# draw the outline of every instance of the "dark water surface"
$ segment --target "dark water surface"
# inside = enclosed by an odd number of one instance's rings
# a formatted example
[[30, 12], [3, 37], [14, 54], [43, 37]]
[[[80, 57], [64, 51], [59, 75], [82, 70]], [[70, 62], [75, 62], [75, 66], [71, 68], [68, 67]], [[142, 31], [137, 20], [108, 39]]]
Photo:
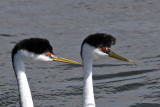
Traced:
[[[12, 68], [11, 57], [11, 51], [15, 44], [20, 40], [31, 37], [43, 37], [49, 39], [53, 47], [54, 52], [58, 55], [67, 58], [81, 62], [80, 54], [80, 47], [84, 38], [90, 34], [101, 32], [112, 34], [116, 37], [117, 41], [116, 45], [112, 47], [112, 50], [124, 57], [135, 60], [138, 66], [135, 66], [129, 63], [119, 61], [111, 58], [101, 59], [97, 59], [94, 62], [93, 68], [94, 90], [97, 107], [160, 107], [160, 27], [160, 0], [87, 0], [19, 0], [1, 0], [0, 3], [0, 76], [0, 107], [12, 107], [19, 106], [19, 94], [16, 79]], [[27, 63], [26, 64], [26, 70], [33, 98], [35, 107], [82, 107], [82, 89], [83, 71], [82, 66], [78, 66], [59, 62], [43, 62], [39, 63], [35, 62]]]

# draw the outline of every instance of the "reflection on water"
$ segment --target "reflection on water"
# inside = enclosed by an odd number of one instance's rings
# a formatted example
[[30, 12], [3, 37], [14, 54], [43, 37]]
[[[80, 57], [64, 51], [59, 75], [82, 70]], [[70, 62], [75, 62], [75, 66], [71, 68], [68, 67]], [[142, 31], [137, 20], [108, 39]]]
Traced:
[[[97, 59], [94, 61], [93, 70], [94, 90], [97, 107], [109, 107], [160, 107], [160, 72], [160, 50], [159, 46], [160, 36], [159, 30], [160, 14], [159, 0], [152, 1], [148, 0], [139, 1], [137, 0], [129, 0], [113, 1], [105, 0], [97, 1], [93, 0], [85, 1], [86, 0], [78, 1], [71, 0], [65, 1], [44, 1], [40, 0], [36, 1], [16, 1], [1, 1], [0, 8], [1, 8], [0, 29], [0, 61], [1, 59], [0, 68], [0, 106], [11, 107], [19, 106], [19, 96], [17, 84], [14, 72], [13, 72], [11, 60], [11, 50], [17, 42], [25, 38], [34, 37], [41, 37], [49, 39], [53, 48], [54, 53], [63, 57], [81, 62], [80, 53], [80, 47], [83, 40], [87, 35], [98, 32], [103, 32], [111, 34], [116, 37], [117, 43], [112, 48], [113, 51], [127, 58], [132, 59], [136, 62], [138, 66], [128, 63], [119, 61], [111, 58], [101, 59]], [[30, 62], [32, 63], [26, 62], [26, 71], [31, 90], [35, 107], [48, 107], [52, 106], [59, 107], [81, 107], [82, 105], [83, 71], [82, 66], [75, 65], [58, 62]]]

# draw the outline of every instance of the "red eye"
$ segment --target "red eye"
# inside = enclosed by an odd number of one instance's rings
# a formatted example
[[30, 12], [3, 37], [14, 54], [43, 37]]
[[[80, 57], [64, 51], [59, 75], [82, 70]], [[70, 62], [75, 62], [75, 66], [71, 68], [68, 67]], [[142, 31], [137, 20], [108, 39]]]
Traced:
[[105, 51], [106, 51], [106, 47], [102, 47], [102, 50]]
[[47, 56], [51, 56], [51, 53], [49, 52], [46, 53]]

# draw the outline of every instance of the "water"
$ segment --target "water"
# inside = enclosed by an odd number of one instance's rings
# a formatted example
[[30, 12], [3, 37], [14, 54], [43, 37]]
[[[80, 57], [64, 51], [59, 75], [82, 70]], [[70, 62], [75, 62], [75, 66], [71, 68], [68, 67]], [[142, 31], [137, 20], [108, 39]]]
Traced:
[[[160, 13], [159, 0], [150, 1], [152, 0], [98, 0], [100, 1], [92, 0], [80, 0], [82, 1], [70, 0], [65, 1], [63, 0], [36, 0], [32, 1], [28, 0], [21, 0], [8, 1], [2, 0], [0, 4], [0, 45], [0, 91], [0, 107], [10, 107], [19, 106], [19, 101], [17, 84], [12, 67], [11, 58], [11, 50], [17, 42], [25, 38], [34, 37], [43, 37], [49, 39], [55, 53], [60, 56], [81, 62], [80, 54], [80, 47], [84, 38], [90, 34], [101, 32], [112, 34], [116, 37], [117, 41], [116, 45], [112, 47], [113, 51], [124, 57], [135, 60], [138, 66], [135, 66], [129, 63], [118, 61], [112, 58], [100, 59], [95, 59], [93, 67], [94, 67], [93, 72], [94, 85], [95, 99], [97, 107], [160, 107], [160, 101], [160, 47], [159, 49], [160, 33], [159, 31], [160, 27]], [[83, 71], [82, 66], [78, 66], [59, 62], [42, 62], [40, 63], [33, 62], [29, 63], [26, 63], [26, 70], [32, 94], [35, 107], [82, 107], [82, 89]]]

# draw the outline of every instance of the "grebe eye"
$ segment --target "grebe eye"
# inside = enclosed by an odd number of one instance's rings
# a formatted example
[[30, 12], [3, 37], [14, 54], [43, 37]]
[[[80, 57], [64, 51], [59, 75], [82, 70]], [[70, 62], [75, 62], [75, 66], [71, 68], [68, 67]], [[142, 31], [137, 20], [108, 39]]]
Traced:
[[46, 56], [51, 56], [51, 54], [52, 53], [48, 52], [47, 51]]
[[102, 47], [102, 51], [106, 51], [106, 47]]

